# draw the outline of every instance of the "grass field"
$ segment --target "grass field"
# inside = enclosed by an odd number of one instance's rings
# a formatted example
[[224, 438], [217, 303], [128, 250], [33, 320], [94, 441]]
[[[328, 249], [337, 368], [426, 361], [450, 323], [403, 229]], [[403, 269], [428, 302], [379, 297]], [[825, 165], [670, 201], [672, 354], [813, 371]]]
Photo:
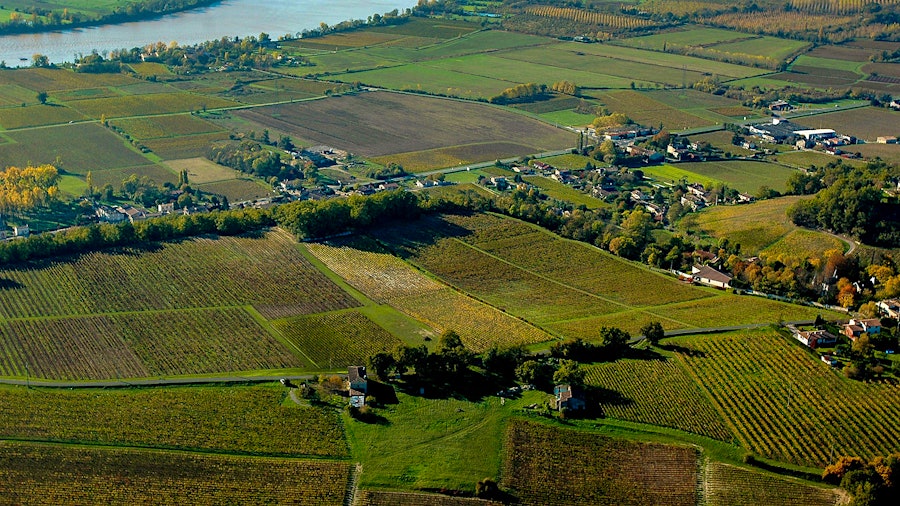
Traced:
[[[777, 155], [777, 162], [788, 165], [803, 168], [809, 168], [813, 166], [822, 167], [839, 159], [832, 155], [823, 152], [809, 151], [787, 151]], [[861, 166], [866, 163], [859, 160], [845, 159], [840, 159], [843, 163], [851, 165]], [[850, 147], [852, 151], [857, 151], [869, 145], [855, 145]]]
[[188, 179], [191, 184], [198, 185], [213, 182], [231, 180], [244, 174], [231, 168], [219, 165], [205, 158], [190, 158], [179, 160], [170, 160], [166, 162], [166, 165], [176, 172], [186, 170], [188, 173]]
[[884, 160], [890, 163], [900, 164], [900, 145], [896, 144], [864, 144], [854, 146], [854, 150], [860, 152], [864, 157], [869, 158], [879, 157]]
[[800, 40], [792, 40], [788, 39], [764, 36], [757, 38], [749, 38], [727, 43], [716, 44], [710, 47], [718, 51], [740, 55], [747, 55], [767, 58], [777, 61], [781, 61], [809, 46], [808, 42]]
[[308, 506], [338, 506], [343, 505], [350, 465], [343, 462], [311, 461], [178, 453], [143, 450], [117, 450], [0, 442], [0, 458], [4, 463], [0, 475], [0, 489], [4, 490], [4, 501], [25, 504], [85, 504], [94, 503], [117, 504], [182, 504], [200, 501], [209, 504], [241, 503], [270, 504], [296, 501]]
[[423, 63], [398, 66], [339, 75], [328, 78], [345, 83], [357, 81], [368, 85], [413, 92], [423, 92], [472, 99], [481, 99], [497, 95], [505, 89], [517, 84], [510, 81], [496, 78], [478, 76], [470, 73], [459, 73], [452, 69], [446, 69]]
[[0, 387], [0, 436], [5, 439], [45, 441], [79, 444], [176, 449], [250, 455], [344, 457], [349, 453], [339, 413], [331, 408], [310, 408], [297, 405], [282, 405], [288, 389], [278, 386], [184, 387], [139, 389], [87, 390], [27, 389], [23, 387]]
[[765, 200], [742, 206], [720, 206], [706, 209], [697, 216], [697, 225], [701, 233], [717, 239], [726, 238], [733, 244], [740, 244], [742, 255], [757, 255], [771, 247], [772, 251], [789, 252], [793, 251], [795, 256], [804, 255], [801, 261], [806, 258], [804, 250], [798, 248], [804, 245], [813, 247], [812, 252], [822, 252], [822, 248], [835, 247], [846, 249], [847, 245], [836, 243], [833, 237], [819, 232], [801, 231], [789, 221], [786, 212], [787, 208], [804, 197], [791, 196]]
[[697, 484], [699, 469], [697, 449], [692, 448], [649, 443], [639, 443], [555, 427], [524, 420], [513, 420], [507, 431], [502, 484], [525, 505], [565, 504], [573, 505], [665, 505], [672, 506], [696, 504], [699, 498]]
[[728, 42], [744, 39], [753, 38], [753, 35], [729, 30], [710, 28], [693, 27], [682, 31], [675, 31], [647, 36], [635, 37], [622, 40], [621, 44], [636, 48], [662, 51], [665, 44], [675, 44], [687, 46], [705, 45]]
[[453, 490], [473, 491], [475, 483], [487, 476], [497, 476], [500, 469], [501, 452], [504, 425], [509, 413], [500, 408], [499, 402], [495, 399], [473, 402], [452, 399], [433, 399], [398, 394], [399, 403], [386, 405], [377, 412], [387, 420], [382, 424], [367, 424], [345, 418], [346, 431], [353, 458], [365, 463], [359, 486], [373, 488], [389, 488], [401, 482], [406, 489], [437, 490], [443, 487]]
[[53, 104], [41, 104], [34, 102], [21, 107], [9, 107], [0, 109], [0, 126], [8, 130], [22, 128], [67, 123], [71, 121], [80, 121], [88, 119], [85, 115], [71, 108]]
[[[693, 372], [709, 394], [720, 413], [734, 428], [743, 446], [758, 454], [788, 463], [821, 467], [839, 455], [857, 455], [867, 458], [896, 451], [898, 428], [894, 422], [900, 412], [900, 387], [887, 383], [863, 383], [847, 379], [822, 362], [796, 341], [771, 330], [758, 330], [706, 336], [674, 339], [673, 343], [690, 350], [678, 355]], [[810, 426], [818, 427], [816, 431], [805, 430]]]
[[234, 203], [258, 199], [259, 198], [271, 197], [273, 194], [271, 187], [267, 186], [258, 180], [246, 177], [234, 179], [207, 183], [198, 185], [198, 188], [205, 192], [221, 195], [227, 197], [230, 202]]
[[720, 181], [729, 187], [745, 193], [755, 194], [761, 186], [766, 186], [779, 191], [784, 191], [786, 187], [786, 182], [794, 170], [778, 165], [764, 162], [744, 161], [719, 161], [715, 162], [683, 163], [677, 165], [678, 168]]
[[324, 144], [365, 156], [372, 157], [429, 150], [476, 143], [503, 142], [513, 139], [519, 144], [531, 147], [535, 152], [568, 147], [577, 141], [573, 134], [518, 115], [489, 106], [427, 97], [380, 92], [374, 92], [310, 102], [258, 108], [236, 112], [239, 116], [270, 128], [286, 132], [295, 139], [304, 139], [315, 144]]
[[541, 190], [541, 192], [550, 197], [569, 202], [577, 206], [583, 205], [590, 209], [595, 209], [606, 206], [606, 203], [585, 193], [558, 182], [552, 179], [541, 176], [530, 176], [522, 179], [527, 183], [532, 184]]
[[690, 171], [685, 168], [682, 168], [684, 164], [665, 164], [663, 165], [649, 166], [642, 168], [645, 175], [659, 181], [679, 182], [683, 179], [692, 182], [700, 183], [706, 187], [710, 188], [718, 184], [723, 183], [720, 180]]

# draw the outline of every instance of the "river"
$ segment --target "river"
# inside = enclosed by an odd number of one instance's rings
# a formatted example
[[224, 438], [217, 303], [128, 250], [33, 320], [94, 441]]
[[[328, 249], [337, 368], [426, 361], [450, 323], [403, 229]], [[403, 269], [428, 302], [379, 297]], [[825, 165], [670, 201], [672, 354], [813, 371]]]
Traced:
[[333, 25], [345, 20], [366, 18], [375, 13], [381, 14], [397, 9], [402, 11], [415, 5], [416, 0], [268, 0], [264, 2], [257, 0], [225, 0], [220, 3], [151, 20], [35, 34], [0, 36], [0, 59], [10, 66], [29, 66], [34, 53], [45, 54], [52, 63], [72, 62], [77, 54], [87, 54], [94, 50], [99, 52], [137, 47], [160, 41], [167, 43], [174, 41], [184, 46], [223, 37], [257, 35], [264, 31], [274, 39], [286, 34], [294, 35], [302, 30], [317, 28], [322, 22]]

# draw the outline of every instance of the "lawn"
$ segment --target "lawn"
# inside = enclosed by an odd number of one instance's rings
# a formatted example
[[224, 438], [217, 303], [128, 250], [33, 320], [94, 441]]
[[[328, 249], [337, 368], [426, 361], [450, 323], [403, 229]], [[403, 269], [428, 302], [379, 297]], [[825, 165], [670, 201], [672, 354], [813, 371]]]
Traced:
[[677, 168], [719, 181], [729, 187], [745, 193], [755, 194], [761, 186], [767, 186], [778, 191], [785, 191], [788, 178], [795, 170], [771, 163], [749, 161], [718, 161], [714, 162], [684, 163], [677, 164]]
[[786, 211], [789, 206], [803, 197], [792, 197], [765, 200], [741, 206], [719, 206], [708, 208], [697, 215], [697, 225], [701, 232], [716, 238], [728, 238], [732, 244], [741, 244], [742, 254], [753, 255], [778, 241], [796, 228], [787, 217]]
[[757, 38], [750, 38], [733, 42], [712, 45], [712, 49], [728, 53], [745, 54], [760, 57], [770, 58], [776, 61], [781, 61], [809, 46], [808, 42], [800, 40], [792, 40], [788, 39], [764, 36]]
[[437, 490], [443, 488], [474, 491], [474, 484], [485, 477], [497, 477], [500, 471], [504, 427], [508, 413], [500, 408], [496, 398], [473, 403], [454, 399], [434, 399], [397, 394], [399, 402], [378, 409], [376, 413], [385, 419], [384, 423], [368, 424], [345, 418], [346, 433], [351, 449], [352, 458], [362, 463], [364, 470], [360, 478], [361, 487], [382, 488], [393, 488], [402, 483], [404, 488]]
[[690, 171], [683, 167], [684, 164], [670, 165], [672, 164], [663, 164], [665, 165], [648, 166], [642, 168], [644, 174], [656, 180], [676, 182], [685, 180], [691, 183], [695, 182], [704, 185], [704, 187], [710, 188], [722, 182], [717, 179], [702, 175], [696, 172]]
[[188, 177], [188, 181], [192, 184], [199, 185], [207, 183], [230, 180], [243, 176], [240, 172], [225, 166], [219, 165], [205, 158], [189, 158], [191, 159], [171, 160], [166, 162], [166, 165], [176, 172], [187, 171]]

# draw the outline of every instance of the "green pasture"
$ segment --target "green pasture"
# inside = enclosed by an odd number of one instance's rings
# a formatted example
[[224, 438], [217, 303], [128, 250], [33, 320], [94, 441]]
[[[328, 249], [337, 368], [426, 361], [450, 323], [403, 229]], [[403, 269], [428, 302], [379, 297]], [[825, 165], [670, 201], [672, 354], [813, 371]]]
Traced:
[[741, 254], [754, 255], [774, 244], [797, 228], [789, 219], [786, 212], [789, 207], [802, 198], [791, 196], [765, 200], [738, 206], [717, 206], [708, 208], [697, 214], [695, 224], [699, 233], [717, 239], [726, 238], [733, 244], [741, 244]]
[[45, 91], [51, 94], [56, 91], [113, 86], [123, 86], [141, 81], [124, 74], [101, 74], [77, 73], [69, 69], [47, 68], [26, 68], [8, 72], [0, 72], [0, 83], [13, 83], [35, 92]]
[[207, 183], [198, 185], [198, 188], [205, 192], [221, 195], [227, 197], [229, 201], [233, 203], [267, 197], [270, 197], [274, 195], [271, 187], [266, 185], [259, 180], [247, 178], [229, 180]]
[[301, 67], [286, 69], [282, 71], [296, 75], [317, 74], [315, 75], [332, 74], [353, 71], [372, 69], [383, 67], [391, 67], [404, 63], [398, 60], [385, 58], [364, 50], [356, 49], [352, 50], [345, 50], [312, 56], [308, 57], [313, 67]]
[[850, 72], [863, 76], [865, 73], [860, 70], [867, 62], [857, 62], [845, 60], [825, 58], [804, 55], [800, 55], [794, 61], [791, 67], [797, 66], [814, 67], [825, 69], [838, 70]]
[[123, 94], [110, 87], [98, 87], [96, 88], [81, 88], [69, 90], [63, 90], [54, 92], [50, 97], [51, 101], [66, 102], [75, 101], [84, 99], [103, 98], [116, 97]]
[[553, 46], [554, 49], [578, 52], [638, 63], [669, 67], [673, 69], [713, 74], [723, 77], [744, 78], [764, 74], [766, 70], [686, 56], [644, 50], [607, 44], [582, 44], [573, 42]]
[[[409, 489], [438, 489], [442, 488], [470, 490], [475, 482], [487, 476], [497, 476], [500, 468], [503, 433], [509, 413], [495, 398], [477, 402], [452, 399], [436, 399], [398, 394], [398, 404], [387, 404], [376, 412], [388, 421], [383, 424], [367, 424], [344, 417], [344, 423], [353, 458], [361, 462], [365, 470], [360, 477], [360, 486], [375, 488], [392, 488], [399, 482]], [[545, 394], [528, 394], [543, 399]]]
[[0, 127], [9, 130], [30, 127], [52, 125], [84, 120], [88, 119], [85, 115], [74, 109], [49, 102], [42, 105], [35, 101], [23, 107], [9, 107], [0, 109]]
[[535, 46], [557, 43], [554, 39], [505, 31], [490, 30], [473, 33], [460, 38], [444, 41], [424, 48], [379, 48], [373, 52], [389, 58], [393, 57], [407, 61], [414, 61], [431, 60], [471, 54], [493, 52], [500, 50], [515, 50], [522, 47]]
[[[832, 155], [822, 152], [812, 151], [789, 151], [787, 152], [779, 153], [775, 161], [786, 165], [804, 168], [809, 168], [813, 166], [821, 167], [838, 160], [851, 165], [862, 166], [865, 162], [857, 160], [838, 158]], [[855, 150], [863, 145], [850, 147]]]
[[549, 113], [539, 114], [540, 118], [549, 123], [560, 124], [570, 126], [582, 126], [590, 124], [594, 120], [596, 116], [589, 114], [584, 114], [569, 110], [564, 110]]
[[755, 56], [765, 57], [780, 61], [788, 57], [809, 46], [809, 42], [764, 36], [765, 37], [751, 38], [738, 41], [713, 45], [711, 49], [730, 53], [745, 54]]
[[576, 206], [583, 205], [589, 209], [595, 209], [607, 206], [604, 202], [585, 193], [546, 177], [540, 176], [525, 176], [523, 180], [537, 187], [545, 194], [549, 197], [572, 203]]
[[66, 193], [72, 196], [80, 196], [84, 194], [88, 188], [87, 185], [83, 179], [72, 175], [62, 175], [59, 180], [58, 185], [61, 192]]
[[0, 84], [0, 106], [21, 106], [22, 103], [36, 102], [36, 92], [15, 84]]
[[785, 191], [787, 180], [794, 171], [779, 165], [764, 162], [748, 161], [718, 161], [714, 162], [685, 163], [678, 166], [685, 170], [720, 181], [730, 187], [746, 193], [755, 194], [758, 189], [764, 185], [779, 191]]
[[120, 187], [122, 181], [133, 175], [140, 177], [146, 176], [158, 185], [168, 182], [173, 183], [178, 181], [177, 175], [169, 169], [159, 164], [147, 164], [143, 165], [97, 170], [92, 171], [92, 176], [95, 186], [100, 187], [110, 183], [114, 188]]
[[513, 82], [457, 72], [452, 69], [439, 68], [422, 64], [417, 64], [338, 75], [330, 78], [344, 82], [358, 81], [365, 84], [399, 90], [422, 91], [431, 93], [449, 95], [474, 99], [495, 96], [505, 89], [515, 85]]
[[675, 44], [687, 46], [705, 45], [754, 38], [753, 35], [724, 29], [695, 27], [687, 27], [687, 29], [646, 36], [634, 37], [621, 40], [619, 44], [635, 48], [661, 51], [665, 44]]
[[459, 21], [445, 19], [412, 17], [408, 22], [397, 25], [379, 26], [370, 28], [371, 31], [396, 35], [400, 35], [424, 37], [431, 37], [443, 39], [450, 39], [463, 36], [467, 34], [481, 29], [479, 25], [473, 22]]
[[602, 165], [602, 163], [590, 157], [574, 154], [563, 154], [565, 155], [560, 155], [541, 159], [541, 161], [558, 168], [562, 168], [572, 170], [584, 170], [587, 164]]
[[641, 168], [645, 175], [661, 181], [666, 181], [677, 182], [684, 180], [692, 183], [695, 182], [702, 184], [706, 187], [711, 187], [722, 183], [717, 179], [699, 174], [695, 172], [683, 168], [683, 164], [674, 165], [668, 164], [649, 166]]
[[[548, 65], [544, 63], [513, 59], [522, 56], [521, 52], [498, 55], [476, 55], [446, 59], [427, 63], [429, 67], [437, 68], [451, 72], [506, 81], [513, 83], [504, 87], [504, 89], [515, 84], [535, 82], [548, 85], [565, 79], [583, 87], [598, 88], [627, 88], [633, 80], [628, 78], [596, 73], [587, 66], [585, 70]], [[502, 88], [493, 94], [500, 94]], [[542, 47], [535, 51], [543, 51]]]

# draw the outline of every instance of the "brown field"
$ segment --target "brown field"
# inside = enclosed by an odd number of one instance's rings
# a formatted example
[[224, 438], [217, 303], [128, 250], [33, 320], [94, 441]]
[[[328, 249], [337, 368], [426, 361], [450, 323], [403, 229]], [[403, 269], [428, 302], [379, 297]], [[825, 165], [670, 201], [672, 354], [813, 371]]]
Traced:
[[265, 186], [257, 181], [249, 179], [231, 179], [231, 180], [215, 182], [199, 185], [197, 187], [203, 191], [225, 196], [232, 203], [261, 198], [268, 197], [273, 195], [271, 188]]
[[365, 156], [373, 157], [399, 153], [406, 153], [474, 143], [501, 142], [512, 138], [536, 151], [564, 148], [573, 145], [575, 140], [572, 134], [530, 119], [489, 106], [428, 97], [381, 92], [374, 92], [303, 103], [289, 104], [236, 111], [236, 115], [278, 131], [284, 131], [296, 140], [303, 139], [316, 144], [325, 144]]
[[11, 138], [15, 143], [0, 145], [0, 159], [6, 165], [17, 165], [55, 163], [58, 156], [61, 163], [57, 167], [71, 173], [82, 174], [90, 171], [149, 164], [148, 160], [125, 145], [124, 140], [97, 124], [88, 123], [6, 133], [7, 137]]
[[855, 47], [827, 45], [829, 46], [820, 46], [805, 54], [809, 56], [859, 62], [870, 61], [870, 57], [874, 54], [879, 53], [880, 51]]
[[204, 155], [208, 146], [216, 142], [228, 139], [228, 133], [223, 131], [215, 133], [185, 136], [169, 138], [150, 139], [142, 143], [163, 159], [180, 159], [198, 157]]
[[[893, 163], [900, 164], [900, 144], [862, 144], [853, 146], [854, 151], [860, 152], [864, 157], [869, 158], [879, 157], [888, 162]], [[900, 113], [895, 113], [898, 117], [898, 121], [900, 121]]]
[[862, 48], [865, 49], [873, 49], [879, 51], [892, 51], [900, 49], [900, 42], [883, 41], [879, 41], [867, 39], [855, 39], [844, 44], [845, 46]]
[[883, 108], [867, 107], [797, 119], [796, 123], [813, 128], [832, 128], [841, 133], [855, 136], [868, 142], [874, 142], [878, 136], [895, 135], [900, 134], [900, 114]]
[[344, 462], [242, 457], [223, 455], [181, 453], [128, 449], [84, 448], [26, 443], [1, 443], [0, 460], [5, 463], [0, 473], [0, 490], [4, 491], [3, 502], [10, 504], [145, 504], [168, 505], [193, 504], [302, 504], [308, 506], [341, 506], [346, 494], [349, 464]]
[[861, 67], [863, 71], [869, 74], [876, 74], [881, 77], [900, 78], [900, 65], [893, 63], [869, 63]]
[[501, 502], [490, 501], [473, 498], [453, 497], [445, 495], [403, 492], [396, 492], [365, 490], [360, 490], [357, 497], [359, 506], [502, 506]]
[[407, 153], [388, 155], [371, 159], [376, 163], [386, 165], [392, 162], [398, 163], [404, 167], [406, 171], [414, 173], [433, 169], [459, 166], [470, 163], [488, 161], [532, 154], [535, 150], [528, 146], [511, 142], [495, 142], [486, 144], [480, 143]]
[[664, 506], [696, 505], [698, 500], [698, 453], [696, 449], [662, 444], [633, 442], [590, 433], [564, 429], [523, 420], [513, 420], [507, 432], [502, 484], [525, 505], [548, 505], [552, 504], [581, 505], [656, 505]]

